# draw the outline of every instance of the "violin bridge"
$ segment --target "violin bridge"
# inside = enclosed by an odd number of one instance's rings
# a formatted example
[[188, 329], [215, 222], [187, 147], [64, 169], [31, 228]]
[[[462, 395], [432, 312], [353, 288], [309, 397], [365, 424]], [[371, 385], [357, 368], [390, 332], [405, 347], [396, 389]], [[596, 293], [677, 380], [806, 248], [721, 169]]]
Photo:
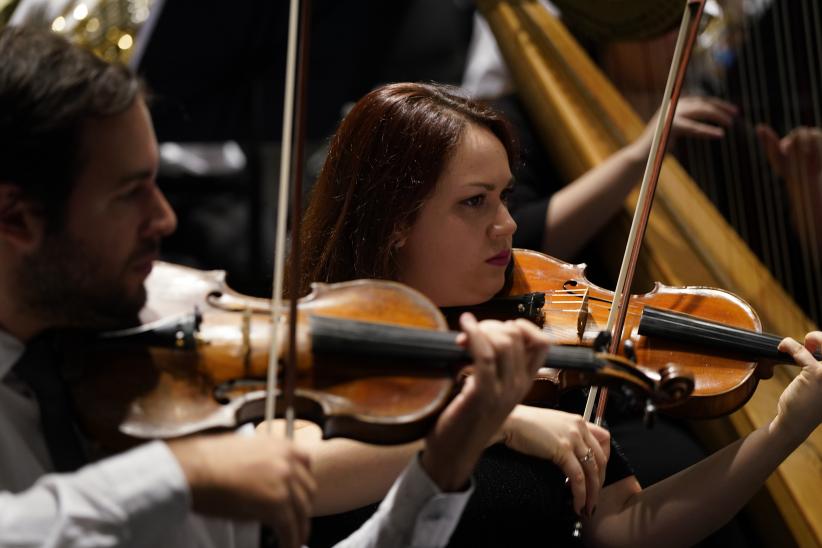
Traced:
[[577, 317], [577, 335], [580, 342], [583, 342], [583, 338], [585, 333], [588, 321], [589, 313], [588, 303], [589, 299], [589, 288], [585, 288], [580, 304]]

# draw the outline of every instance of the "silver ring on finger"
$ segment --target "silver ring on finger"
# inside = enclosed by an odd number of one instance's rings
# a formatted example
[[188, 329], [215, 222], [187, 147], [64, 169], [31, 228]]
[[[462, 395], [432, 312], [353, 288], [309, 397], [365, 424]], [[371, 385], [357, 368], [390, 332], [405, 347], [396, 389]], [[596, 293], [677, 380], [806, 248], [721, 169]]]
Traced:
[[579, 461], [581, 464], [585, 464], [593, 459], [593, 449], [589, 447], [586, 453], [583, 457], [579, 458]]

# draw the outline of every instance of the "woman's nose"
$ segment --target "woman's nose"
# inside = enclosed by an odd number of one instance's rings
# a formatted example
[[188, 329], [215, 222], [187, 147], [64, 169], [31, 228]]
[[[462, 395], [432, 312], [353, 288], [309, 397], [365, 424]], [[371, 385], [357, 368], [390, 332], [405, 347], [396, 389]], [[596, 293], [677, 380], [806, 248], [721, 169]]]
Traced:
[[509, 237], [514, 234], [517, 228], [517, 225], [507, 208], [504, 204], [500, 204], [497, 216], [490, 228], [490, 235], [493, 237]]

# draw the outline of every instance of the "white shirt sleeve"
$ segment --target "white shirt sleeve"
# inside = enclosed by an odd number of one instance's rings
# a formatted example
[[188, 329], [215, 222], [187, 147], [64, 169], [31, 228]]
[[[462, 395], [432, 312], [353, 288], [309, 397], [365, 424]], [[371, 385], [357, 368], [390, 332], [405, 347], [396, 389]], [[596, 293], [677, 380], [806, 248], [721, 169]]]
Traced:
[[372, 517], [348, 538], [335, 545], [335, 548], [384, 548], [401, 546], [412, 548], [433, 548], [445, 546], [448, 542], [474, 489], [473, 482], [466, 491], [454, 493], [443, 493], [420, 466], [418, 457], [415, 457], [394, 484], [388, 494]]
[[85, 467], [73, 474], [47, 474], [27, 490], [18, 494], [0, 491], [0, 547], [57, 546], [85, 547], [90, 546], [150, 546], [157, 538], [184, 521], [188, 513], [190, 496], [183, 471], [167, 446], [160, 442], [153, 442]]

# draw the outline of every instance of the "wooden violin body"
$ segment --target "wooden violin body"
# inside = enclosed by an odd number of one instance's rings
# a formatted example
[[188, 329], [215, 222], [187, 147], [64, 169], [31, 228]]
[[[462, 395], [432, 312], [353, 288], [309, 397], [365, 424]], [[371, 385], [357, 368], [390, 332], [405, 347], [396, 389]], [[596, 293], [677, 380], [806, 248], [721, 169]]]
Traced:
[[[84, 402], [80, 409], [81, 422], [102, 444], [116, 449], [135, 444], [136, 439], [177, 437], [197, 432], [229, 428], [262, 418], [271, 324], [270, 301], [240, 295], [225, 286], [223, 272], [204, 272], [159, 261], [147, 281], [148, 303], [141, 316], [147, 322], [130, 333], [123, 332], [111, 340], [76, 345], [71, 353], [75, 377], [83, 381], [72, 383], [75, 401]], [[455, 388], [454, 374], [440, 370], [413, 376], [408, 364], [401, 364], [401, 375], [381, 363], [378, 375], [363, 376], [369, 360], [358, 360], [356, 367], [322, 355], [313, 355], [305, 340], [298, 342], [300, 357], [295, 403], [298, 416], [320, 423], [326, 437], [343, 436], [374, 443], [398, 443], [422, 437], [439, 411], [449, 400]], [[443, 330], [447, 327], [439, 311], [418, 293], [393, 282], [356, 282], [317, 286], [314, 292], [300, 302], [298, 324], [307, 325], [315, 315], [365, 320], [389, 317], [394, 324]], [[200, 316], [195, 332], [190, 327], [195, 306]], [[166, 343], [157, 340], [157, 331], [171, 331]]]

